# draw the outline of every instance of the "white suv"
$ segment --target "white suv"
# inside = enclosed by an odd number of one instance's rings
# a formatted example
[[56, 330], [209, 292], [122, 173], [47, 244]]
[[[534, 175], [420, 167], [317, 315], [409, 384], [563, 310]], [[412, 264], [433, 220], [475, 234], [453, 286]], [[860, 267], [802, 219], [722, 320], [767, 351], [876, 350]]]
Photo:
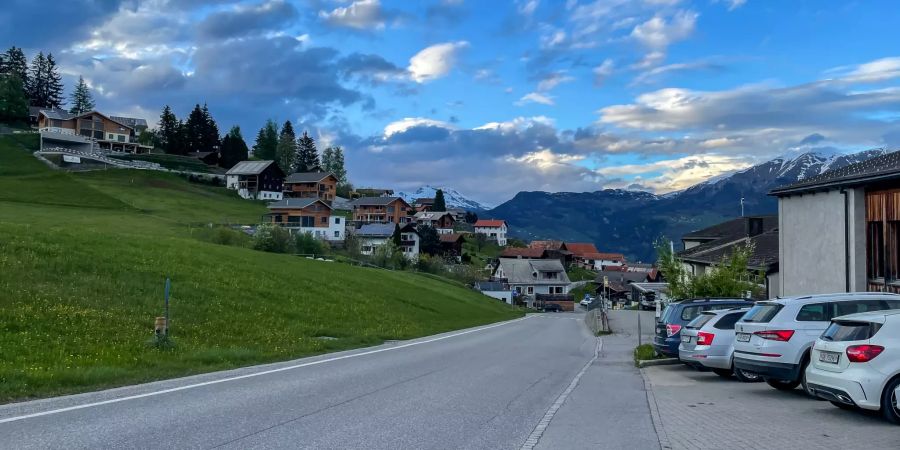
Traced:
[[791, 390], [802, 384], [807, 393], [812, 394], [808, 388], [805, 373], [810, 360], [810, 351], [814, 342], [830, 324], [832, 318], [849, 314], [879, 310], [900, 309], [900, 295], [893, 294], [860, 292], [862, 293], [843, 293], [786, 298], [759, 302], [747, 312], [735, 326], [734, 361], [735, 368], [760, 374], [771, 387], [782, 390]]
[[811, 362], [806, 372], [807, 388], [817, 396], [830, 401], [837, 406], [845, 409], [856, 407], [873, 410], [881, 409], [884, 417], [900, 425], [900, 407], [897, 402], [897, 391], [900, 386], [900, 311], [883, 311], [857, 314], [835, 318], [814, 345], [811, 356]]

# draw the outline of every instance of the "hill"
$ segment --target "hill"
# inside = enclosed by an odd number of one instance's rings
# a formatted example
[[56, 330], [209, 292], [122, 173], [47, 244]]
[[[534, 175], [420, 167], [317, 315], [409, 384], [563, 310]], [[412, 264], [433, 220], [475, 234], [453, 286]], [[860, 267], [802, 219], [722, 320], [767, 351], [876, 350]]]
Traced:
[[[203, 241], [206, 222], [255, 222], [266, 209], [262, 203], [241, 200], [230, 190], [192, 184], [174, 175], [150, 171], [114, 170], [74, 174], [52, 171], [28, 154], [35, 142], [0, 135], [0, 281], [0, 336], [0, 402], [83, 391], [298, 357], [426, 335], [513, 318], [522, 314], [458, 285], [409, 273], [385, 271], [261, 252]], [[166, 276], [172, 279], [171, 324], [176, 349], [163, 351], [145, 345], [152, 335], [153, 319], [163, 312], [163, 287]]]
[[744, 198], [744, 214], [776, 214], [777, 200], [767, 195], [772, 188], [793, 182], [886, 153], [878, 148], [849, 155], [810, 152], [791, 157], [780, 157], [735, 173], [698, 184], [680, 192], [659, 196], [640, 191], [610, 190], [582, 193], [521, 192], [512, 199], [485, 213], [485, 216], [505, 218], [509, 222], [512, 235], [525, 239], [556, 239], [593, 242], [602, 250], [623, 252], [630, 260], [651, 261], [655, 258], [653, 243], [660, 235], [678, 241], [683, 234], [741, 215], [740, 200]]

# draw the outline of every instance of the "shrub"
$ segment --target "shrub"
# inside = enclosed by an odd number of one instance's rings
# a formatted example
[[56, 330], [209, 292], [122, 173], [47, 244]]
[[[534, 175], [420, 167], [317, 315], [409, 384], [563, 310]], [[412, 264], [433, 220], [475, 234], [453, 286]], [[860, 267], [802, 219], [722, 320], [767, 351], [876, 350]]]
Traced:
[[410, 262], [397, 245], [389, 241], [383, 245], [376, 247], [372, 256], [372, 263], [380, 267], [395, 270], [401, 270], [409, 266]]
[[417, 271], [435, 274], [442, 274], [446, 271], [444, 263], [441, 258], [432, 256], [425, 254], [420, 254], [418, 259], [415, 264], [415, 268]]
[[324, 253], [324, 249], [323, 242], [316, 238], [309, 232], [297, 233], [295, 241], [296, 249], [297, 253], [302, 254], [320, 255]]
[[295, 244], [289, 232], [279, 226], [270, 224], [264, 224], [259, 226], [253, 240], [253, 248], [257, 250], [276, 253], [292, 253], [295, 248]]
[[216, 244], [240, 247], [250, 247], [253, 239], [244, 232], [232, 228], [221, 226], [217, 226], [212, 228], [204, 228], [200, 235], [200, 239], [204, 241]]

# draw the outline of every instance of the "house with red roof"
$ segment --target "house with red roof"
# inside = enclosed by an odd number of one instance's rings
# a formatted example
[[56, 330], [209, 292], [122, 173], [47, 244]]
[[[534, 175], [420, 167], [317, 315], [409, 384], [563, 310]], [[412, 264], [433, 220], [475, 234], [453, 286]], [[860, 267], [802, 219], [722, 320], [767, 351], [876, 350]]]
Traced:
[[595, 253], [587, 253], [583, 255], [584, 260], [584, 264], [594, 270], [604, 270], [613, 267], [623, 267], [626, 263], [624, 255], [620, 253], [599, 252]]
[[507, 246], [507, 238], [508, 226], [504, 219], [479, 219], [474, 225], [474, 232], [477, 234], [482, 234], [486, 236], [489, 241], [495, 241], [499, 246]]

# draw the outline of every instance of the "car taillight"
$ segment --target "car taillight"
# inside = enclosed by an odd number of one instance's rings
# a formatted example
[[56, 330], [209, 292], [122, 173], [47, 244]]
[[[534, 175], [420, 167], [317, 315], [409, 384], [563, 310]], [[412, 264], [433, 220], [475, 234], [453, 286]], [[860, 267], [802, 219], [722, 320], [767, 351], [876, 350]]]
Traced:
[[713, 341], [715, 335], [713, 333], [703, 332], [699, 332], [698, 335], [697, 345], [711, 345]]
[[667, 324], [666, 327], [667, 337], [671, 337], [678, 333], [682, 327], [681, 325], [673, 324]]
[[769, 340], [782, 341], [786, 342], [790, 340], [793, 335], [795, 331], [793, 330], [767, 330], [765, 331], [760, 331], [753, 333], [761, 338]]
[[883, 346], [864, 344], [866, 345], [856, 345], [848, 347], [846, 350], [847, 357], [850, 362], [867, 362], [873, 359], [883, 352], [884, 348]]

